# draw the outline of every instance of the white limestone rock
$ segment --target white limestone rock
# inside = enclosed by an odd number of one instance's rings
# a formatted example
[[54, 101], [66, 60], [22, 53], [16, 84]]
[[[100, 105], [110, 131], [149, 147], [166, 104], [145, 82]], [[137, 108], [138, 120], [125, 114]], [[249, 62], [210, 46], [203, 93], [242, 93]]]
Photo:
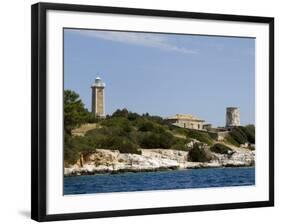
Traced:
[[99, 173], [105, 173], [124, 172], [129, 171], [133, 172], [150, 171], [155, 171], [165, 169], [186, 169], [205, 168], [226, 167], [249, 166], [254, 165], [255, 157], [255, 152], [250, 150], [236, 147], [237, 148], [232, 148], [234, 153], [228, 155], [224, 154], [212, 153], [215, 159], [207, 163], [197, 162], [188, 162], [188, 152], [170, 149], [141, 149], [142, 155], [126, 153], [121, 153], [117, 150], [97, 149], [96, 152], [90, 153], [81, 157], [79, 161], [74, 165], [64, 169], [64, 175], [68, 176], [71, 175], [94, 174]]

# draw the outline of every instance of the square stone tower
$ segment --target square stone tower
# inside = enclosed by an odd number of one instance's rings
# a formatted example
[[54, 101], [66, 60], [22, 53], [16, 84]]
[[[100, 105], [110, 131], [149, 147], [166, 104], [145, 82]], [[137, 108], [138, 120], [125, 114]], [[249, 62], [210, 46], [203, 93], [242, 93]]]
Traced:
[[92, 89], [92, 113], [93, 113], [98, 117], [105, 117], [105, 82], [104, 84], [100, 77], [96, 77], [95, 81], [92, 85], [91, 87]]

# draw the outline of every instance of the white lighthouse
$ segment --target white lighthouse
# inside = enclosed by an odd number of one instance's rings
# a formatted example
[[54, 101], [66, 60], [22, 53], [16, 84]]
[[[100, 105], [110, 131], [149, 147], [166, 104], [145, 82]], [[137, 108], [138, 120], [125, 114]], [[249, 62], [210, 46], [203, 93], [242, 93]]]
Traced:
[[105, 117], [105, 84], [101, 79], [99, 76], [97, 76], [94, 83], [93, 83], [91, 87], [92, 89], [92, 112], [98, 117]]

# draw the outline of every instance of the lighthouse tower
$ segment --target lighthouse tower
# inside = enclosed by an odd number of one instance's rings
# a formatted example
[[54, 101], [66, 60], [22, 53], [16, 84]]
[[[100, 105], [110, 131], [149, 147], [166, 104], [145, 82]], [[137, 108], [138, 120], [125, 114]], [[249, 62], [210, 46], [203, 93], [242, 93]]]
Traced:
[[93, 113], [98, 117], [105, 117], [105, 99], [104, 101], [105, 93], [105, 82], [104, 84], [100, 77], [96, 77], [95, 81], [92, 85], [91, 87], [92, 89], [92, 113]]

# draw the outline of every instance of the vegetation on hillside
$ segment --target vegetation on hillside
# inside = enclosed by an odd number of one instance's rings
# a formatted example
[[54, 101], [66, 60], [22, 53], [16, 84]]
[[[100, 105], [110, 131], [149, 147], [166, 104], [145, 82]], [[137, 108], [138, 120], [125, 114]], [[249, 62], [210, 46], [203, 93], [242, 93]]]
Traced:
[[217, 143], [215, 144], [211, 147], [210, 148], [211, 151], [216, 153], [223, 154], [230, 154], [234, 151], [231, 148], [225, 145], [220, 143]]
[[248, 126], [243, 126], [235, 127], [231, 130], [229, 134], [226, 138], [226, 141], [229, 143], [234, 145], [238, 147], [242, 144], [248, 143], [255, 144], [255, 126], [253, 125], [246, 125]]
[[190, 141], [191, 139], [195, 139], [199, 141], [208, 145], [213, 145], [214, 143], [214, 141], [211, 137], [207, 132], [198, 131], [198, 130], [185, 129], [173, 126], [170, 126], [170, 131], [171, 129], [173, 133], [178, 134], [184, 135]]
[[[107, 149], [118, 150], [122, 153], [128, 153], [141, 154], [140, 148], [150, 149], [154, 148], [173, 149], [186, 151], [188, 143], [193, 139], [211, 146], [215, 143], [208, 133], [195, 130], [185, 129], [165, 124], [164, 120], [159, 116], [153, 116], [147, 113], [141, 115], [124, 109], [118, 109], [110, 116], [108, 115], [103, 119], [96, 117], [84, 107], [84, 105], [78, 94], [73, 91], [65, 90], [64, 93], [64, 159], [66, 164], [73, 164], [78, 160], [81, 153], [86, 153], [93, 152], [97, 149]], [[250, 125], [245, 127], [238, 127], [232, 130], [227, 138], [227, 142], [236, 145], [242, 144], [246, 142], [254, 143], [255, 140], [254, 127]], [[211, 159], [210, 154], [200, 145], [196, 145], [189, 151], [190, 157], [190, 161], [194, 161], [205, 162]], [[97, 123], [97, 128], [87, 131], [84, 136], [73, 136], [71, 131], [85, 123]], [[211, 150], [221, 153], [226, 153], [225, 145], [215, 144]]]
[[64, 93], [64, 130], [69, 134], [71, 134], [71, 130], [79, 126], [84, 123], [92, 123], [97, 122], [100, 120], [97, 118], [85, 108], [83, 103], [78, 94], [73, 91], [69, 90], [65, 90]]

